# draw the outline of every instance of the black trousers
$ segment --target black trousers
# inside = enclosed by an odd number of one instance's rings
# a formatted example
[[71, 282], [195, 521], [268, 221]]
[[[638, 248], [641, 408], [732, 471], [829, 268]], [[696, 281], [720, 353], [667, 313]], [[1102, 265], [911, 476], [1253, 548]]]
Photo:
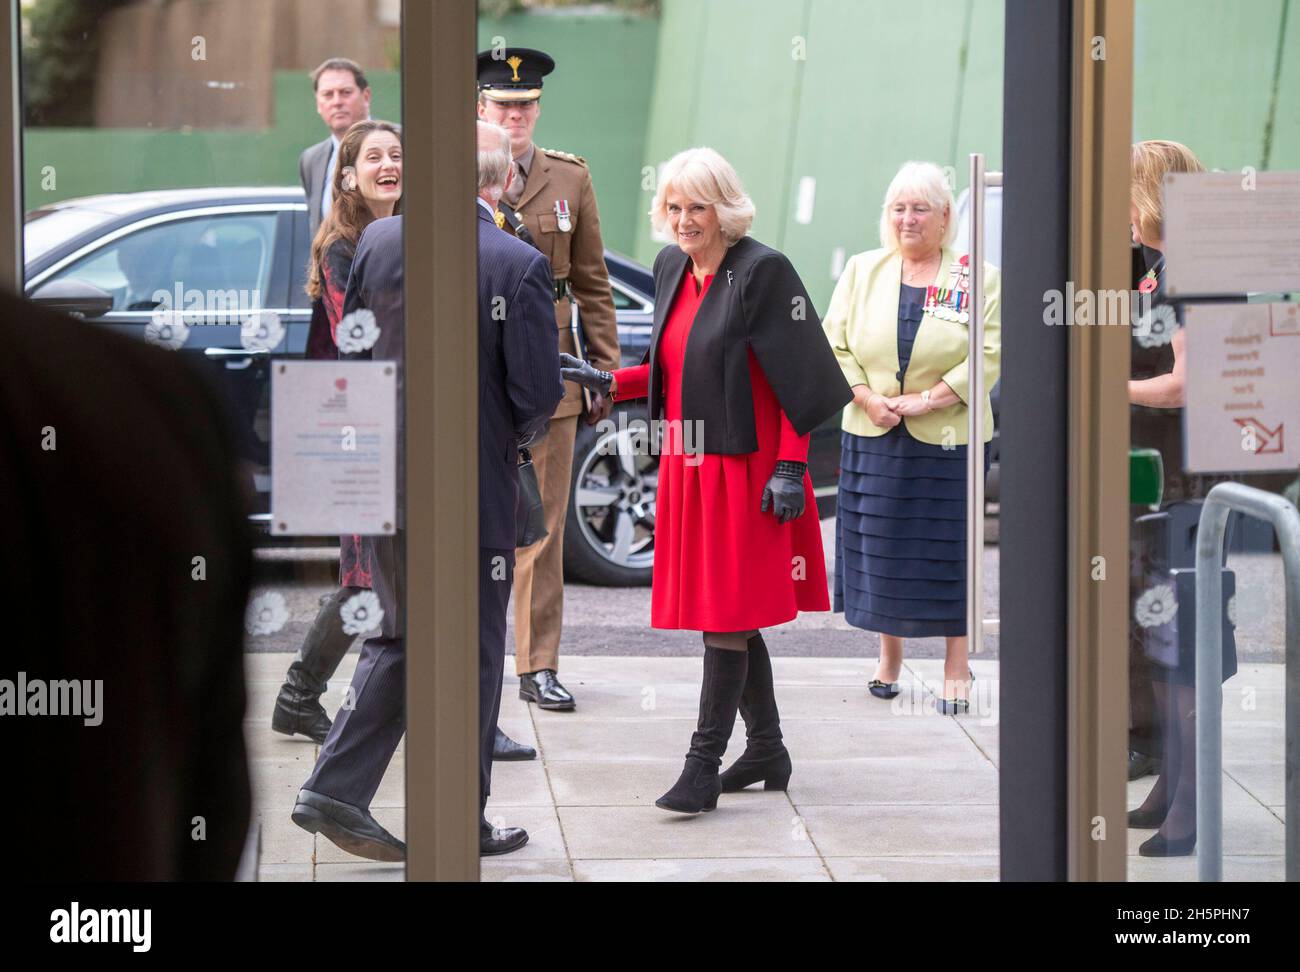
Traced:
[[[351, 684], [354, 703], [340, 709], [305, 788], [361, 808], [368, 808], [405, 730], [405, 637], [380, 637], [365, 640]], [[479, 549], [479, 695], [480, 807], [482, 811], [490, 788], [494, 734], [499, 712], [504, 665], [506, 614], [513, 578], [514, 550]]]

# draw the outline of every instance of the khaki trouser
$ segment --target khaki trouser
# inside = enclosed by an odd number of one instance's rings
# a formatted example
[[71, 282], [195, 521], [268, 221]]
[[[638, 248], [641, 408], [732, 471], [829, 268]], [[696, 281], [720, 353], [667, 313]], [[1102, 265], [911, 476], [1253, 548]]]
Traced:
[[548, 535], [536, 544], [518, 550], [514, 578], [516, 675], [547, 669], [557, 670], [563, 614], [563, 536], [571, 482], [574, 446], [578, 419], [577, 415], [551, 419], [544, 440], [530, 451], [541, 491]]

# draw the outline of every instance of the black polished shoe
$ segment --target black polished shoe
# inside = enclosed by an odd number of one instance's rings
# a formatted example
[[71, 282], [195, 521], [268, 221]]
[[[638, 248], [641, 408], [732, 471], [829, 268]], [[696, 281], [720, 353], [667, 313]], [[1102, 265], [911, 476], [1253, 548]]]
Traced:
[[1150, 857], [1164, 857], [1189, 856], [1193, 854], [1196, 841], [1196, 833], [1194, 831], [1185, 837], [1171, 840], [1157, 833], [1138, 847], [1139, 856]]
[[576, 704], [572, 695], [558, 682], [555, 670], [545, 669], [520, 675], [519, 697], [523, 700], [536, 703], [541, 709], [561, 711], [573, 710]]
[[312, 833], [320, 833], [341, 849], [351, 854], [375, 861], [400, 862], [406, 860], [406, 845], [383, 828], [368, 811], [333, 799], [325, 795], [301, 789], [291, 816], [295, 824]]
[[1127, 779], [1131, 782], [1149, 775], [1155, 775], [1162, 771], [1162, 760], [1158, 757], [1152, 756], [1132, 750], [1128, 750], [1128, 758]]
[[498, 726], [495, 732], [493, 755], [493, 761], [523, 761], [536, 759], [537, 753], [535, 748], [518, 743], [506, 735]]
[[1127, 827], [1135, 829], [1156, 829], [1160, 827], [1167, 814], [1167, 809], [1143, 810], [1139, 808], [1128, 812], [1127, 819]]
[[272, 720], [272, 730], [288, 735], [301, 734], [310, 738], [318, 744], [323, 744], [332, 726], [332, 722], [319, 702], [320, 695], [285, 683], [276, 699]]
[[512, 852], [527, 843], [529, 836], [525, 829], [517, 827], [496, 828], [481, 822], [480, 829], [480, 856], [493, 856]]

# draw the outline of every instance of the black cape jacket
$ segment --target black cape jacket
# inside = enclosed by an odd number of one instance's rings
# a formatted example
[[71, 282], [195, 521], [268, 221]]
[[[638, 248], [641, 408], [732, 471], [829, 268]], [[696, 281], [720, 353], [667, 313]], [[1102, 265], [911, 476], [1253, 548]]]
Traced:
[[[709, 454], [743, 454], [758, 450], [747, 352], [752, 349], [784, 412], [799, 435], [807, 434], [846, 405], [853, 396], [825, 335], [809, 295], [790, 261], [781, 253], [749, 237], [743, 237], [728, 249], [693, 322], [687, 343], [682, 380], [682, 417], [685, 422], [699, 422], [695, 449]], [[663, 326], [683, 280], [689, 258], [673, 243], [659, 252], [654, 264], [655, 308], [651, 342], [642, 363], [649, 363], [649, 417], [660, 418], [665, 406], [657, 353]]]

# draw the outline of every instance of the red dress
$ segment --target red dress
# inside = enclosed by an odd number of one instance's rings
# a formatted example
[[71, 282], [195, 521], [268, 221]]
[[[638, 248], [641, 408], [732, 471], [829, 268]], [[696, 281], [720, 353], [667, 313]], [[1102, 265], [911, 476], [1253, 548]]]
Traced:
[[[658, 473], [651, 625], [656, 628], [725, 632], [757, 629], [791, 621], [799, 611], [828, 611], [830, 607], [823, 547], [811, 477], [804, 473], [805, 513], [785, 525], [760, 510], [763, 491], [779, 459], [806, 462], [810, 436], [796, 435], [751, 350], [749, 364], [758, 450], [740, 455], [698, 454], [701, 436], [681, 427], [681, 382], [687, 339], [699, 307], [714, 277], [709, 276], [698, 292], [690, 264], [665, 322], [658, 347], [659, 372], [664, 383], [665, 426]], [[616, 370], [618, 401], [643, 397], [648, 393], [649, 364]]]

